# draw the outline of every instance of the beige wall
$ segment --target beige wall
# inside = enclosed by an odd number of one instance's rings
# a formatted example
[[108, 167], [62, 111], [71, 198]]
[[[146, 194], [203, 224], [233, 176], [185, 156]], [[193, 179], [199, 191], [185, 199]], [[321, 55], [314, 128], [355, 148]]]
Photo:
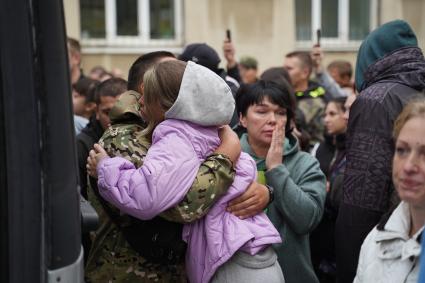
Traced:
[[403, 0], [403, 18], [410, 23], [418, 38], [418, 42], [420, 47], [425, 50], [425, 0]]
[[140, 56], [136, 54], [111, 55], [105, 54], [99, 54], [97, 55], [93, 54], [83, 56], [82, 67], [86, 74], [94, 67], [99, 65], [105, 67], [110, 72], [112, 68], [116, 68], [120, 69], [123, 73], [123, 78], [127, 80], [128, 74], [128, 70], [132, 63]]
[[425, 0], [381, 0], [382, 5], [381, 8], [381, 24], [392, 20], [399, 19], [404, 19], [409, 23], [416, 34], [418, 38], [418, 43], [421, 48], [425, 51]]
[[79, 23], [80, 16], [79, 1], [77, 0], [63, 0], [64, 11], [65, 17], [65, 23], [68, 37], [69, 36], [78, 39], [80, 38], [80, 21]]
[[[261, 71], [269, 67], [282, 65], [284, 54], [295, 49], [294, 4], [296, 0], [183, 0], [184, 5], [183, 9], [184, 15], [183, 23], [184, 27], [184, 44], [199, 42], [206, 42], [217, 50], [220, 56], [226, 29], [230, 28], [232, 32], [232, 38], [237, 50], [237, 56], [251, 55], [256, 57], [260, 63], [259, 67]], [[420, 46], [425, 49], [425, 0], [376, 0], [381, 3], [380, 16], [381, 23], [399, 18], [407, 20], [415, 31], [418, 37]], [[94, 65], [102, 65], [108, 69], [115, 67], [122, 69], [126, 74], [130, 65], [139, 54], [85, 54], [83, 58], [84, 69], [88, 72]], [[65, 0], [64, 4], [67, 30], [69, 35], [78, 38], [80, 37], [79, 13], [79, 0]], [[325, 58], [325, 65], [335, 59], [345, 59], [355, 64], [356, 52], [327, 52]]]
[[[212, 1], [204, 0], [185, 0], [186, 21], [185, 25], [186, 39], [186, 43], [201, 42], [206, 42], [217, 50], [220, 56], [222, 56], [222, 44], [225, 37], [225, 31], [229, 28], [232, 33], [232, 39], [237, 50], [237, 57], [248, 55], [256, 57], [259, 61], [261, 70], [273, 66], [277, 66], [282, 64], [284, 54], [294, 49], [295, 44], [294, 37], [293, 1], [289, 0], [216, 0]], [[197, 14], [193, 18], [188, 15]]]

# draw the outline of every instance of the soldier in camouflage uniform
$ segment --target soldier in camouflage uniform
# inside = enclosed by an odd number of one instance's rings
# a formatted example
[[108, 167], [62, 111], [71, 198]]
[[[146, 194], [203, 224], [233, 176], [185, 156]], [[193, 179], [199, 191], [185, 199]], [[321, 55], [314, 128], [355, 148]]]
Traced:
[[[176, 255], [177, 260], [164, 264], [154, 264], [142, 256], [130, 245], [129, 240], [123, 231], [130, 226], [136, 224], [134, 218], [122, 214], [116, 209], [102, 200], [93, 185], [90, 190], [89, 198], [99, 215], [100, 219], [100, 226], [93, 236], [93, 246], [90, 252], [86, 268], [86, 282], [186, 282], [183, 258], [185, 247], [181, 248], [183, 255]], [[194, 221], [207, 214], [210, 207], [223, 195], [233, 182], [234, 174], [232, 163], [227, 157], [219, 154], [213, 154], [201, 165], [195, 180], [182, 202], [175, 207], [164, 212], [159, 216], [174, 222], [185, 223]], [[112, 124], [106, 131], [99, 142], [111, 156], [120, 156], [126, 158], [138, 167], [142, 165], [145, 156], [150, 145], [150, 141], [142, 134], [144, 127], [140, 114], [140, 106], [138, 102], [141, 95], [134, 91], [128, 91], [120, 97], [110, 114]], [[147, 222], [138, 220], [142, 223]]]
[[306, 122], [306, 130], [310, 136], [310, 146], [312, 147], [317, 143], [323, 142], [324, 126], [323, 118], [326, 101], [328, 95], [324, 87], [314, 81], [309, 80], [311, 73], [312, 73], [313, 63], [309, 53], [301, 51], [296, 51], [286, 54], [284, 64], [284, 68], [288, 71], [295, 94], [297, 102], [297, 108], [302, 111]]
[[300, 91], [296, 92], [295, 95], [297, 99], [297, 107], [301, 110], [304, 115], [306, 126], [305, 130], [310, 134], [311, 145], [314, 145], [316, 143], [322, 142], [324, 138], [324, 120], [323, 120], [325, 108], [326, 103], [324, 97], [325, 93], [325, 89], [316, 83], [314, 82], [309, 82], [309, 87], [305, 92]]

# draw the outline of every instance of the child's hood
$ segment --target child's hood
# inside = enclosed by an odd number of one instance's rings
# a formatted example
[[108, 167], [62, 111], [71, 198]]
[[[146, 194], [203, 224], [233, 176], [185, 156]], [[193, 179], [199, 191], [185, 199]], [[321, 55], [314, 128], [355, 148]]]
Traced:
[[165, 114], [166, 119], [175, 119], [189, 121], [204, 126], [218, 126], [228, 124], [232, 117], [235, 106], [235, 102], [231, 90], [225, 81], [219, 76], [210, 70], [189, 60], [186, 67], [177, 99], [170, 109]]

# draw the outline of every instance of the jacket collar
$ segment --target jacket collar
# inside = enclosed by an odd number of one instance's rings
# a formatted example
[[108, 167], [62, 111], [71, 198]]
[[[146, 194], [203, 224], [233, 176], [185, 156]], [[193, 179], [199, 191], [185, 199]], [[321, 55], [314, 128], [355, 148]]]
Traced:
[[379, 252], [378, 257], [384, 259], [392, 259], [401, 257], [402, 260], [412, 257], [418, 257], [420, 253], [421, 249], [418, 239], [423, 230], [423, 226], [414, 236], [410, 238], [409, 233], [411, 223], [409, 205], [402, 201], [392, 214], [382, 231], [378, 230], [374, 239], [378, 245]]

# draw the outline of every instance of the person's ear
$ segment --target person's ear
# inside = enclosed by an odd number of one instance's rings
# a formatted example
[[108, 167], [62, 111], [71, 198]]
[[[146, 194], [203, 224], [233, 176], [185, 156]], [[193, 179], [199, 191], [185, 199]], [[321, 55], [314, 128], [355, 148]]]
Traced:
[[309, 79], [310, 76], [310, 72], [309, 68], [305, 67], [302, 69], [303, 78], [308, 79]]
[[139, 87], [138, 90], [138, 91], [142, 96], [144, 93], [144, 86], [143, 82], [142, 82]]
[[243, 116], [242, 113], [239, 113], [239, 117], [240, 123], [243, 127], [247, 128], [247, 121], [246, 116]]

